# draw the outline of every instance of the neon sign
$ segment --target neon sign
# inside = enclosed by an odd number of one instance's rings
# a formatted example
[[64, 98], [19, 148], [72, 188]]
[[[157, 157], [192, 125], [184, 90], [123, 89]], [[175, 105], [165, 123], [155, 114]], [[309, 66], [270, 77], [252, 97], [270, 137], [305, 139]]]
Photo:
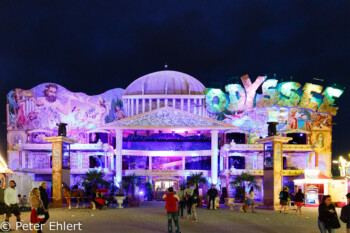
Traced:
[[[307, 83], [303, 87], [300, 83], [291, 81], [289, 82], [278, 83], [278, 80], [274, 79], [266, 79], [266, 76], [258, 76], [253, 84], [247, 74], [241, 77], [243, 85], [239, 84], [230, 84], [225, 86], [226, 95], [221, 89], [207, 89], [206, 96], [206, 102], [207, 110], [212, 113], [219, 113], [227, 110], [231, 112], [251, 109], [255, 107], [260, 108], [275, 106], [282, 107], [297, 107], [325, 113], [333, 115], [337, 114], [338, 107], [333, 106], [335, 99], [340, 97], [343, 93], [343, 90], [333, 87], [326, 87], [322, 93], [323, 86]], [[262, 95], [257, 95], [256, 91], [262, 84]]]

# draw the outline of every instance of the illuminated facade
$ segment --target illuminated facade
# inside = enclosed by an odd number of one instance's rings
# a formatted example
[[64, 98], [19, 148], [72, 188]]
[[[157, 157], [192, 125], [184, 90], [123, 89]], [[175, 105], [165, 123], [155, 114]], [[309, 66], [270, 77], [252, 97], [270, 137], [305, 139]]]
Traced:
[[[267, 161], [262, 144], [258, 144], [257, 140], [267, 136], [267, 122], [278, 122], [277, 129], [278, 135], [293, 137], [289, 144], [283, 146], [283, 184], [294, 188], [293, 179], [303, 173], [305, 169], [319, 169], [325, 176], [330, 176], [331, 162], [332, 116], [336, 114], [337, 108], [333, 106], [335, 98], [339, 97], [343, 91], [334, 87], [327, 87], [324, 91], [322, 86], [307, 83], [303, 86], [295, 82], [278, 83], [276, 79], [268, 79], [264, 76], [258, 77], [253, 84], [247, 75], [241, 77], [242, 84], [230, 84], [225, 87], [226, 93], [219, 89], [206, 88], [196, 79], [184, 73], [173, 71], [161, 71], [146, 75], [136, 80], [125, 89], [113, 89], [96, 96], [88, 96], [82, 93], [73, 93], [56, 84], [48, 83], [39, 85], [30, 90], [14, 89], [8, 93], [7, 115], [8, 139], [8, 159], [9, 169], [35, 173], [35, 180], [52, 180], [51, 146], [42, 138], [57, 135], [57, 123], [64, 122], [68, 124], [68, 136], [78, 142], [71, 145], [70, 163], [71, 185], [82, 183], [80, 177], [90, 169], [95, 168], [103, 169], [109, 179], [119, 183], [123, 176], [135, 173], [154, 183], [155, 188], [165, 189], [169, 184], [176, 187], [192, 173], [202, 172], [209, 182], [222, 187], [228, 186], [233, 177], [243, 172], [248, 172], [258, 177], [259, 182], [263, 185], [262, 179]], [[255, 93], [261, 85], [263, 94]]]

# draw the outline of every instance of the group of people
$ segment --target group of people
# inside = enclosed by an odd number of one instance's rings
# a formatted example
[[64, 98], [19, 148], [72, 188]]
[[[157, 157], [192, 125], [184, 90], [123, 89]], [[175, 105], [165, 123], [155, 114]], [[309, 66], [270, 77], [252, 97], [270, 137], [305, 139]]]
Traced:
[[[49, 200], [48, 196], [46, 192], [47, 186], [47, 182], [42, 182], [39, 188], [34, 188], [30, 191], [29, 195], [29, 199], [31, 210], [30, 220], [32, 224], [35, 224], [35, 230], [39, 233], [41, 232], [42, 225], [49, 219], [49, 215], [48, 208]], [[10, 230], [9, 219], [13, 213], [16, 217], [17, 222], [21, 222], [21, 217], [20, 206], [22, 198], [20, 199], [16, 189], [16, 183], [13, 179], [9, 183], [9, 187], [3, 189], [1, 182], [0, 193], [0, 215], [6, 214], [5, 219], [5, 224], [1, 224], [4, 230]]]
[[[340, 224], [335, 207], [333, 203], [330, 195], [324, 195], [320, 204], [318, 208], [318, 227], [321, 233], [334, 233], [336, 229], [340, 228]], [[341, 213], [340, 220], [347, 224], [347, 233], [350, 233], [350, 192], [346, 196], [349, 204], [341, 208]], [[287, 213], [287, 207], [290, 202], [290, 196], [288, 192], [288, 188], [284, 187], [280, 194], [280, 201], [281, 207], [280, 212], [284, 211], [284, 213]], [[302, 213], [301, 208], [303, 204], [305, 198], [303, 193], [301, 189], [298, 190], [294, 197], [294, 203], [297, 208], [295, 214]]]
[[[163, 196], [163, 200], [166, 202], [165, 207], [167, 211], [168, 221], [168, 231], [172, 233], [172, 222], [174, 221], [176, 228], [176, 233], [180, 233], [179, 224], [179, 216], [184, 219], [184, 208], [187, 212], [187, 219], [192, 219], [193, 222], [197, 222], [197, 216], [196, 207], [200, 202], [198, 185], [194, 188], [192, 188], [190, 183], [187, 183], [187, 188], [184, 187], [184, 185], [181, 185], [179, 190], [175, 194], [173, 187], [168, 188], [168, 193]], [[209, 197], [208, 209], [215, 209], [215, 199], [219, 192], [216, 190], [214, 184], [210, 188], [207, 193]]]
[[[330, 195], [324, 195], [322, 201], [322, 202], [319, 206], [318, 212], [319, 212], [318, 222], [318, 226], [320, 230], [321, 233], [334, 233], [336, 228], [337, 229], [341, 227], [338, 218], [337, 213], [335, 209], [335, 205], [333, 203]], [[346, 194], [348, 204], [341, 208], [341, 211], [340, 220], [347, 224], [346, 229], [347, 227], [347, 233], [350, 233], [350, 193]]]
[[[279, 198], [280, 200], [280, 204], [281, 206], [280, 213], [284, 213], [287, 214], [287, 207], [291, 205], [291, 197], [288, 191], [288, 187], [284, 187], [282, 191], [281, 190]], [[296, 206], [296, 210], [295, 214], [297, 215], [299, 211], [300, 216], [301, 215], [302, 215], [301, 207], [302, 207], [304, 200], [304, 194], [303, 194], [301, 189], [298, 189], [298, 191], [294, 196], [294, 206]]]
[[186, 209], [187, 214], [187, 218], [190, 219], [192, 215], [192, 219], [195, 223], [197, 221], [197, 217], [196, 208], [200, 201], [199, 197], [199, 193], [198, 186], [196, 188], [192, 188], [190, 184], [191, 183], [187, 183], [187, 188], [185, 189], [184, 185], [180, 185], [180, 190], [177, 191], [177, 195], [179, 199], [178, 202], [177, 215], [182, 217], [183, 218], [184, 217], [183, 213], [184, 211], [182, 210]]

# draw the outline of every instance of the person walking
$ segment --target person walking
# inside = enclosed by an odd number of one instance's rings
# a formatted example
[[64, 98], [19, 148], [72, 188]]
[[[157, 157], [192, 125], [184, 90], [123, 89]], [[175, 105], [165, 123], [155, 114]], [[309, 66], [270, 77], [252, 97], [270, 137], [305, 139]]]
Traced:
[[199, 197], [199, 193], [198, 186], [193, 190], [193, 194], [191, 198], [191, 202], [192, 206], [191, 208], [191, 212], [193, 216], [192, 222], [197, 222], [197, 218], [196, 207], [200, 201]]
[[298, 212], [298, 210], [301, 216], [302, 214], [301, 207], [302, 207], [304, 200], [304, 194], [303, 194], [301, 189], [298, 189], [298, 191], [294, 197], [294, 203], [297, 208], [296, 211], [295, 215], [296, 214], [297, 216]]
[[41, 232], [42, 225], [40, 224], [45, 218], [44, 206], [42, 201], [40, 198], [40, 192], [38, 188], [34, 188], [30, 191], [29, 195], [31, 208], [30, 221], [33, 225], [33, 233], [40, 232]]
[[[49, 212], [49, 200], [48, 195], [46, 191], [47, 187], [47, 183], [45, 182], [41, 182], [39, 189], [40, 193], [40, 197], [43, 204], [45, 213], [45, 217], [43, 221], [40, 222], [40, 224], [45, 224], [50, 217]], [[38, 233], [42, 232], [39, 229]]]
[[281, 214], [284, 207], [284, 213], [287, 214], [287, 209], [289, 194], [287, 190], [289, 189], [286, 187], [284, 187], [282, 191], [281, 190], [279, 198], [280, 199], [280, 203], [281, 207], [280, 212]]
[[179, 198], [178, 209], [178, 214], [179, 218], [181, 213], [181, 218], [183, 218], [183, 210], [185, 206], [184, 189], [185, 191], [184, 185], [181, 185], [180, 188], [181, 189], [177, 191], [177, 194]]
[[168, 193], [163, 195], [163, 200], [165, 200], [165, 207], [167, 211], [168, 223], [168, 232], [171, 233], [172, 233], [172, 222], [173, 220], [176, 227], [176, 233], [180, 233], [179, 223], [178, 218], [178, 211], [177, 202], [179, 202], [179, 198], [174, 192], [173, 188], [171, 187], [168, 188]]
[[3, 217], [3, 216], [5, 212], [5, 207], [4, 196], [4, 192], [2, 184], [2, 182], [0, 179], [0, 225], [2, 225]]
[[252, 209], [252, 213], [257, 213], [254, 211], [254, 207], [255, 203], [254, 200], [255, 196], [254, 191], [252, 186], [249, 192], [247, 202], [248, 208], [248, 210], [250, 205]]
[[186, 201], [187, 213], [187, 218], [188, 220], [191, 216], [191, 209], [192, 207], [191, 198], [193, 194], [193, 188], [192, 188], [190, 183], [187, 183], [187, 187], [184, 191], [185, 194], [184, 195]]
[[6, 212], [5, 223], [7, 223], [5, 227], [10, 228], [9, 221], [9, 219], [13, 213], [16, 217], [17, 221], [17, 223], [21, 222], [20, 214], [21, 215], [19, 208], [18, 201], [18, 196], [16, 188], [15, 190], [16, 184], [14, 180], [11, 180], [9, 183], [9, 187], [5, 189], [4, 193], [5, 211]]
[[350, 233], [350, 193], [346, 194], [347, 200], [349, 204], [348, 204], [343, 207], [342, 207], [340, 219], [342, 219], [340, 220], [347, 224], [347, 233]]
[[318, 226], [321, 233], [334, 233], [336, 228], [340, 228], [340, 224], [335, 210], [335, 206], [332, 204], [332, 200], [330, 195], [324, 195], [322, 201], [322, 202], [319, 206], [318, 210], [319, 214], [318, 221]]
[[243, 204], [242, 206], [242, 210], [239, 211], [244, 211], [246, 214], [246, 212], [248, 209], [247, 201], [248, 199], [248, 195], [245, 189], [243, 191], [242, 198], [242, 200], [241, 198]]
[[[207, 192], [208, 197], [209, 195], [209, 202], [207, 208], [208, 209], [217, 209], [215, 207], [215, 199], [218, 194], [218, 192], [214, 185], [212, 184], [210, 189]], [[212, 208], [211, 207], [211, 202], [213, 203], [212, 206]]]

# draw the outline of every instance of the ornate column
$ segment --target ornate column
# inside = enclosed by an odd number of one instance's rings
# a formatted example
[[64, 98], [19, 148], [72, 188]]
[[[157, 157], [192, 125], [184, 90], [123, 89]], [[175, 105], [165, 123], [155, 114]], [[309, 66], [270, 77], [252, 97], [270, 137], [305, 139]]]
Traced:
[[218, 135], [219, 131], [217, 130], [211, 130], [211, 176], [212, 184], [216, 185], [218, 181]]
[[118, 183], [122, 181], [122, 144], [123, 140], [122, 131], [124, 130], [120, 129], [116, 129], [116, 180]]
[[274, 136], [270, 136], [265, 138], [257, 140], [258, 143], [264, 144], [264, 176], [263, 178], [264, 204], [267, 208], [276, 209], [280, 209], [279, 198], [279, 194], [282, 189], [283, 185], [283, 144], [291, 140], [291, 137]]
[[62, 166], [63, 160], [62, 162], [64, 150], [63, 148], [64, 144], [68, 144], [75, 143], [76, 141], [72, 139], [62, 136], [56, 136], [54, 137], [47, 137], [43, 139], [47, 141], [52, 143], [52, 206], [55, 207], [62, 207], [62, 181], [64, 181], [68, 186], [69, 188], [70, 184], [70, 170], [68, 169], [63, 169]]

